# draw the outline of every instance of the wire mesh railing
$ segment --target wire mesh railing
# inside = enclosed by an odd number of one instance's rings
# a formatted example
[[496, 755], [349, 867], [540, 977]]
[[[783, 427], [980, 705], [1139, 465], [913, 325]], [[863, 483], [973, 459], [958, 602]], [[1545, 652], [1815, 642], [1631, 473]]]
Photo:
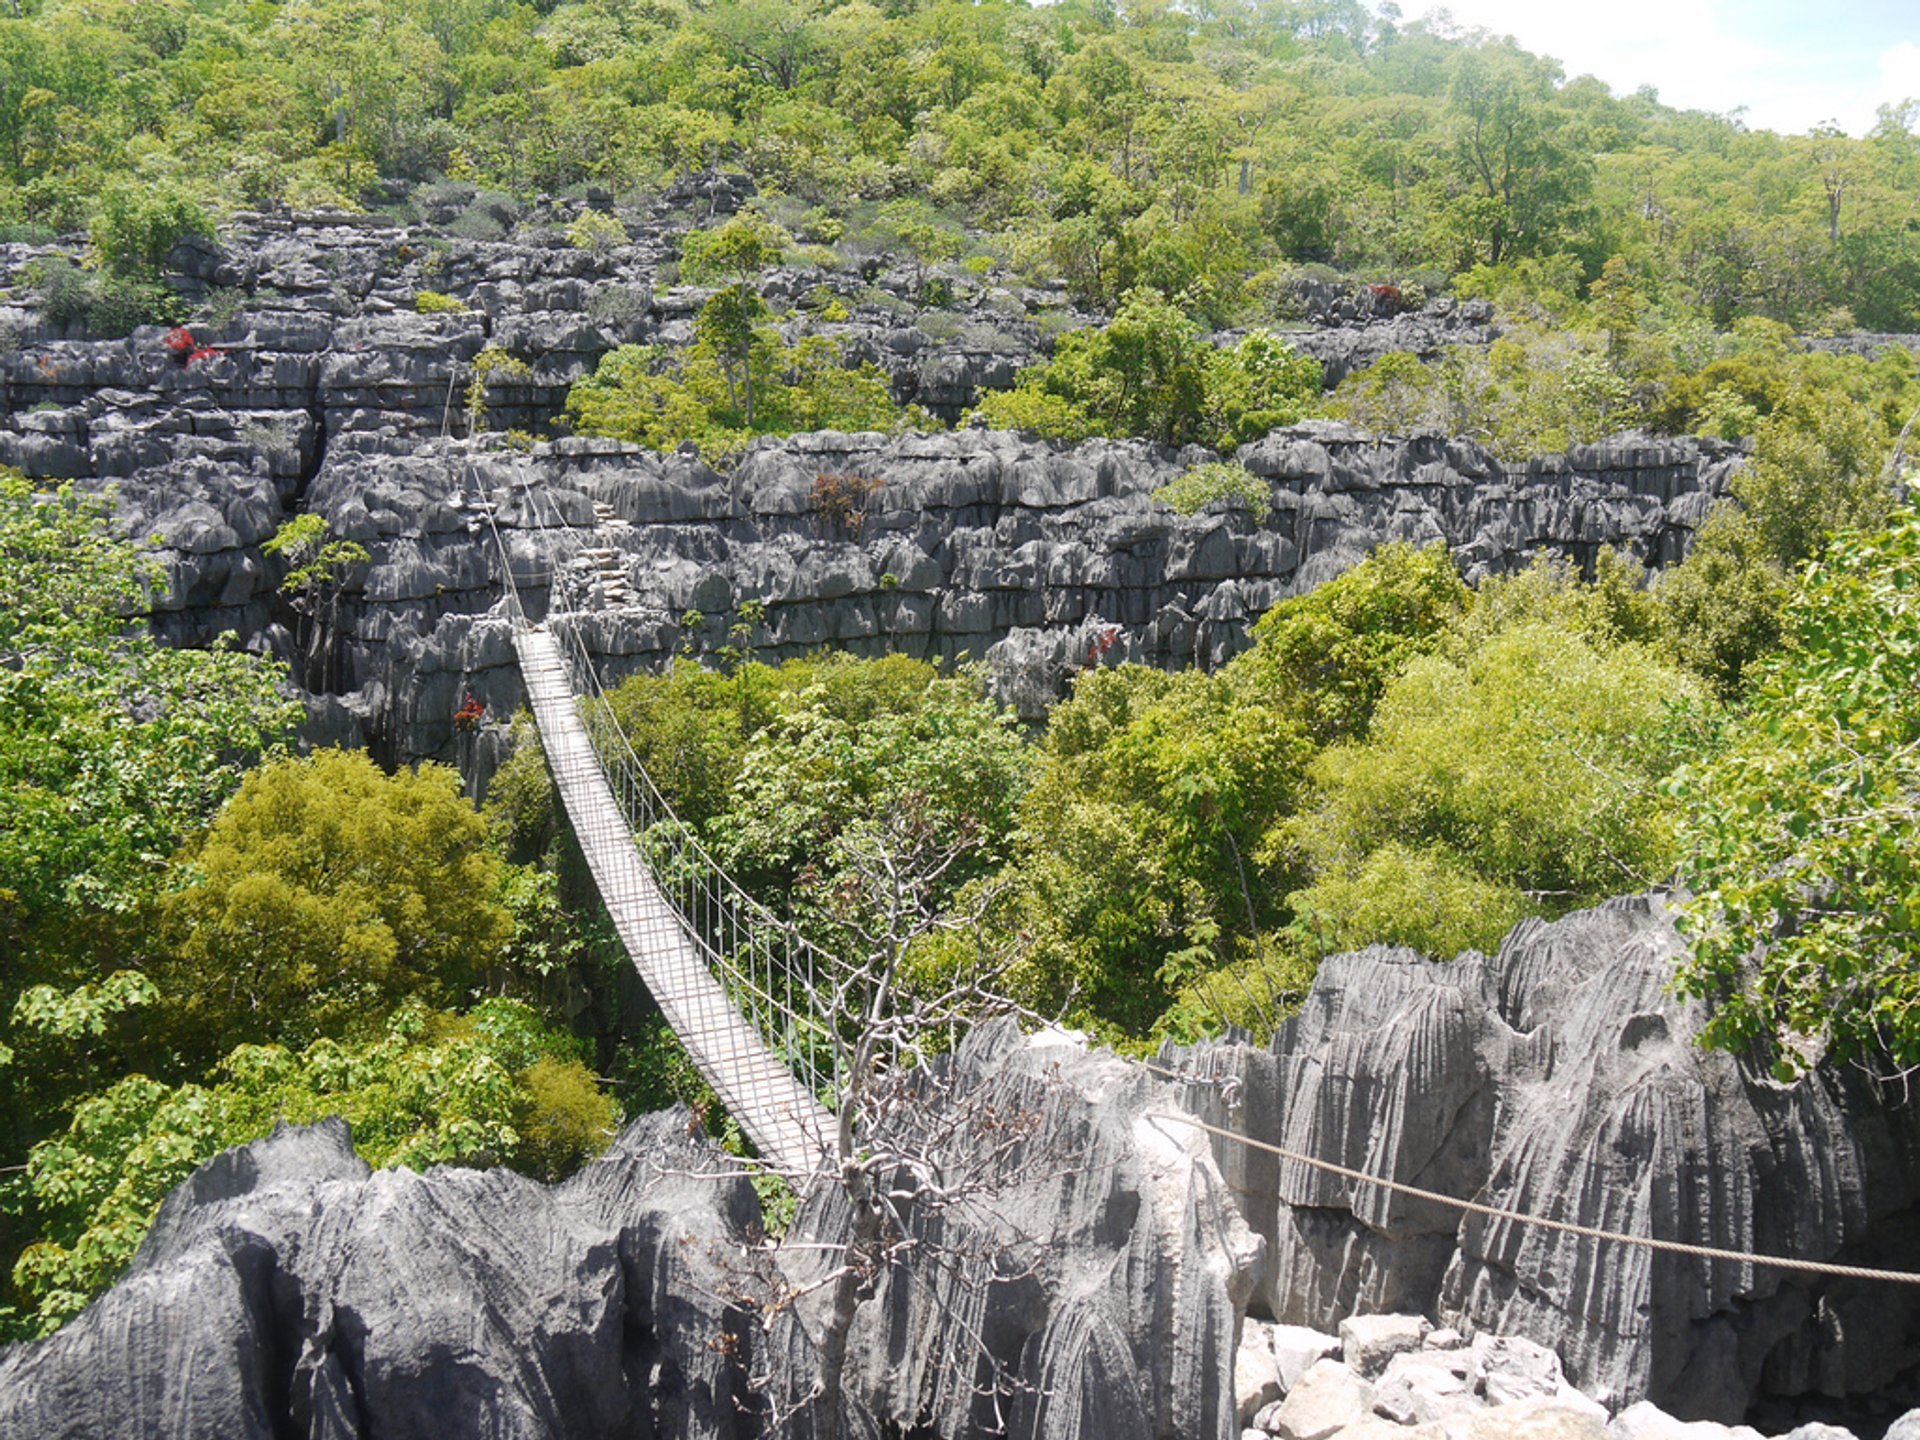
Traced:
[[[601, 676], [585, 633], [593, 614], [550, 608], [543, 626], [559, 646], [594, 755], [625, 824], [626, 842], [636, 846], [654, 885], [677, 918], [682, 940], [693, 948], [743, 1020], [804, 1089], [830, 1111], [837, 1108], [840, 1060], [847, 1048], [830, 1001], [847, 969], [748, 892], [679, 816], [646, 767], [620, 719], [617, 702]], [[517, 480], [525, 521], [541, 532], [580, 538], [560, 508], [523, 474]], [[510, 620], [517, 629], [530, 625], [521, 601], [510, 548], [494, 514], [495, 506], [481, 499], [499, 561]], [[557, 564], [545, 571], [551, 599], [557, 597]], [[481, 485], [469, 465], [468, 485], [478, 493]]]

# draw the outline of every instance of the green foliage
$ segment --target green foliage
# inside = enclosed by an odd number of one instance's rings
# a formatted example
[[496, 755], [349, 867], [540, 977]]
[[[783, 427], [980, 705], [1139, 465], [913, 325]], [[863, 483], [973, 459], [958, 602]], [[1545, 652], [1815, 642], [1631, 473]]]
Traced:
[[471, 362], [471, 376], [465, 396], [468, 435], [477, 435], [486, 429], [491, 387], [498, 383], [530, 380], [533, 374], [531, 366], [501, 347], [489, 346], [480, 351]]
[[205, 209], [192, 197], [172, 185], [128, 182], [109, 185], [98, 198], [90, 230], [93, 251], [103, 269], [113, 276], [135, 280], [152, 280], [158, 278], [173, 247], [188, 235], [210, 236], [212, 227]]
[[1199, 443], [1224, 450], [1305, 417], [1319, 400], [1320, 367], [1265, 332], [1253, 332], [1231, 350], [1218, 349], [1203, 339], [1196, 324], [1157, 295], [1143, 289], [1130, 292], [1109, 325], [1062, 335], [1052, 360], [1023, 372], [1016, 390], [987, 395], [976, 411], [990, 425], [1073, 439], [1091, 435], [1146, 436], [1168, 444]]
[[133, 1257], [164, 1195], [220, 1150], [267, 1135], [278, 1123], [309, 1123], [335, 1114], [349, 1120], [360, 1155], [374, 1166], [513, 1163], [542, 1178], [557, 1178], [605, 1148], [616, 1115], [565, 1039], [515, 1002], [492, 1000], [461, 1017], [402, 1005], [380, 1031], [357, 1043], [322, 1039], [296, 1052], [279, 1045], [246, 1044], [233, 1049], [203, 1082], [171, 1085], [135, 1073], [80, 1103], [66, 1127], [32, 1147], [24, 1190], [41, 1230], [13, 1267], [13, 1282], [27, 1302], [26, 1333], [50, 1334], [115, 1279]]
[[15, 1003], [12, 1020], [15, 1029], [65, 1039], [105, 1035], [110, 1020], [117, 1015], [152, 1005], [159, 997], [159, 990], [147, 976], [136, 970], [118, 970], [97, 984], [84, 984], [70, 992], [62, 992], [49, 985], [35, 985], [22, 992]]
[[420, 290], [414, 294], [415, 311], [424, 315], [449, 314], [463, 314], [468, 312], [465, 304], [453, 296], [432, 290]]
[[931, 899], [938, 904], [1005, 858], [1031, 756], [1010, 715], [984, 699], [971, 675], [940, 678], [916, 664], [824, 662], [822, 678], [784, 697], [774, 718], [754, 735], [741, 757], [728, 808], [707, 826], [718, 857], [761, 897], [788, 902], [823, 935], [830, 931], [838, 894], [861, 865], [855, 846], [875, 825], [911, 825], [930, 848], [967, 847], [964, 858], [945, 872]]
[[426, 11], [391, 0], [319, 0], [294, 10], [211, 0], [195, 5], [25, 5], [0, 42], [0, 225], [76, 229], [99, 215], [104, 249], [145, 260], [187, 215], [180, 197], [202, 195], [218, 206], [353, 204], [373, 180], [459, 176], [489, 188], [452, 225], [458, 234], [497, 239], [512, 210], [505, 197], [591, 184], [632, 188], [726, 163], [750, 170], [809, 240], [910, 253], [928, 280], [957, 244], [955, 220], [993, 234], [1019, 270], [1064, 281], [1081, 303], [1109, 309], [1143, 285], [1215, 328], [1251, 319], [1246, 275], [1306, 260], [1356, 274], [1474, 273], [1479, 290], [1572, 303], [1616, 256], [1650, 305], [1683, 305], [1722, 327], [1743, 313], [1766, 314], [1802, 329], [1846, 319], [1897, 332], [1920, 328], [1920, 241], [1914, 232], [1914, 112], [1893, 107], [1870, 137], [1782, 136], [1561, 77], [1555, 64], [1490, 38], [1335, 6], [1162, 7], [1117, 19], [1111, 8], [911, 5], [804, 8], [741, 0], [719, 5], [614, 7], [474, 0]]
[[1248, 510], [1256, 523], [1264, 523], [1271, 510], [1272, 485], [1236, 463], [1213, 462], [1193, 467], [1159, 488], [1153, 498], [1180, 514], [1191, 516], [1215, 501], [1238, 502]]
[[1077, 986], [1083, 1021], [1135, 1035], [1150, 1029], [1186, 984], [1224, 964], [1260, 954], [1279, 916], [1274, 892], [1253, 862], [1264, 827], [1295, 804], [1311, 747], [1295, 723], [1258, 691], [1237, 688], [1232, 679], [1124, 666], [1084, 672], [1070, 699], [1055, 708], [1022, 809], [1011, 923], [1033, 931], [1033, 998], [1058, 1003], [1067, 985]]
[[696, 343], [672, 358], [656, 347], [622, 346], [603, 357], [594, 375], [574, 383], [567, 404], [581, 433], [602, 434], [668, 451], [691, 439], [715, 462], [736, 454], [756, 434], [786, 434], [821, 429], [889, 431], [931, 424], [924, 412], [895, 405], [885, 374], [870, 363], [847, 367], [839, 341], [815, 334], [789, 346], [771, 326], [757, 323], [765, 308], [740, 287], [727, 287], [707, 302], [696, 321]]
[[299, 1043], [321, 1035], [364, 1035], [404, 998], [444, 1006], [497, 960], [511, 933], [511, 918], [498, 901], [501, 862], [486, 845], [486, 823], [461, 794], [458, 775], [437, 765], [386, 777], [364, 754], [320, 750], [306, 759], [277, 761], [251, 773], [188, 858], [197, 882], [166, 898], [164, 909], [178, 943], [158, 972], [182, 1045], [206, 1054], [264, 1035]]
[[1482, 876], [1471, 864], [1446, 849], [1388, 841], [1359, 856], [1355, 865], [1319, 872], [1311, 886], [1290, 898], [1296, 907], [1295, 928], [1316, 956], [1382, 943], [1407, 946], [1443, 960], [1470, 949], [1489, 950], [1533, 908], [1518, 887]]
[[1305, 595], [1276, 604], [1254, 627], [1255, 651], [1238, 662], [1320, 742], [1362, 735], [1384, 688], [1412, 657], [1432, 649], [1466, 605], [1469, 594], [1445, 546], [1416, 547], [1399, 541], [1381, 547], [1354, 569]]
[[747, 286], [767, 267], [777, 262], [791, 241], [791, 236], [756, 210], [742, 210], [717, 228], [690, 232], [682, 245], [682, 276], [686, 281], [726, 280], [737, 286]]
[[569, 226], [566, 233], [568, 241], [574, 248], [598, 255], [605, 254], [629, 243], [631, 238], [625, 226], [616, 216], [592, 210], [586, 210]]
[[14, 954], [43, 945], [58, 951], [96, 915], [129, 913], [152, 894], [172, 853], [230, 793], [242, 771], [284, 735], [298, 709], [279, 700], [275, 667], [230, 649], [196, 651], [159, 648], [142, 627], [122, 619], [158, 584], [159, 572], [136, 548], [112, 536], [105, 504], [68, 489], [38, 494], [17, 474], [0, 474], [0, 934]]
[[356, 541], [329, 539], [330, 525], [323, 515], [308, 510], [285, 522], [262, 547], [263, 553], [281, 557], [290, 568], [280, 587], [283, 593], [309, 597], [338, 585], [347, 568], [370, 561], [370, 553]]
[[522, 1081], [524, 1100], [516, 1107], [514, 1119], [518, 1139], [517, 1164], [538, 1178], [560, 1180], [603, 1152], [618, 1129], [619, 1109], [580, 1062], [541, 1058], [525, 1071]]
[[1714, 1002], [1708, 1041], [1734, 1047], [1758, 1046], [1788, 1075], [1820, 1052], [1902, 1071], [1920, 1062], [1920, 816], [1915, 809], [1920, 773], [1920, 516], [1903, 507], [1882, 530], [1843, 535], [1798, 580], [1783, 619], [1783, 650], [1762, 667], [1748, 705], [1729, 719], [1720, 748], [1674, 776], [1684, 877], [1695, 894], [1683, 912], [1694, 953], [1679, 977], [1683, 990]]
[[135, 327], [150, 323], [168, 323], [181, 317], [183, 308], [177, 296], [160, 283], [96, 270], [85, 270], [57, 257], [34, 261], [25, 271], [31, 294], [49, 323], [61, 326], [80, 324], [89, 339], [112, 339], [126, 337]]
[[[1676, 858], [1668, 814], [1656, 801], [1655, 785], [1677, 762], [1689, 737], [1669, 716], [1673, 705], [1700, 701], [1699, 686], [1638, 643], [1600, 644], [1549, 620], [1527, 619], [1453, 652], [1418, 655], [1385, 687], [1364, 740], [1334, 744], [1314, 761], [1319, 803], [1269, 835], [1269, 857], [1297, 857], [1313, 878], [1292, 902], [1317, 921], [1329, 918], [1332, 943], [1341, 948], [1372, 937], [1339, 921], [1362, 895], [1365, 876], [1400, 887], [1409, 904], [1396, 928], [1397, 938], [1437, 954], [1465, 942], [1488, 948], [1497, 942], [1523, 904], [1530, 912], [1553, 914], [1664, 878]], [[1381, 913], [1371, 901], [1357, 912], [1373, 923]], [[1380, 858], [1389, 845], [1412, 853]]]

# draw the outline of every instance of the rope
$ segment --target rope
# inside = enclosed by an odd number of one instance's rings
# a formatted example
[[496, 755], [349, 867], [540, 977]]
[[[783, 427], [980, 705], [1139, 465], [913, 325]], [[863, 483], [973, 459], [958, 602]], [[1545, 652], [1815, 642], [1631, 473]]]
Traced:
[[[1831, 1263], [1753, 1252], [1738, 1251], [1614, 1231], [1535, 1215], [1457, 1197], [1375, 1175], [1265, 1142], [1187, 1115], [1157, 1111], [1145, 1117], [1153, 1121], [1170, 1120], [1284, 1159], [1397, 1193], [1479, 1215], [1591, 1239], [1682, 1255], [1835, 1277], [1903, 1284], [1920, 1284], [1920, 1274]], [[1147, 1063], [1147, 1070], [1189, 1083], [1205, 1083]]]

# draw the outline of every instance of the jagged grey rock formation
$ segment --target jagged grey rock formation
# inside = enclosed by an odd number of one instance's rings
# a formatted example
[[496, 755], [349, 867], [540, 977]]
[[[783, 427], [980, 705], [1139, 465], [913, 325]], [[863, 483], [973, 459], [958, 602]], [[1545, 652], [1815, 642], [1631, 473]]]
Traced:
[[[1471, 572], [1513, 567], [1544, 546], [1585, 559], [1610, 542], [1659, 565], [1673, 561], [1741, 458], [1731, 447], [1630, 437], [1514, 467], [1463, 441], [1377, 440], [1336, 425], [1298, 427], [1244, 448], [1238, 458], [1273, 487], [1267, 519], [1225, 504], [1179, 517], [1151, 496], [1206, 453], [1111, 441], [1075, 446], [973, 431], [906, 437], [824, 434], [758, 442], [732, 472], [599, 440], [562, 440], [521, 453], [493, 439], [463, 440], [474, 358], [491, 346], [525, 362], [525, 374], [495, 373], [483, 389], [490, 428], [533, 430], [558, 413], [569, 386], [621, 342], [685, 343], [706, 290], [655, 287], [686, 229], [737, 208], [752, 188], [742, 177], [708, 175], [668, 193], [623, 246], [578, 250], [564, 237], [582, 202], [547, 202], [528, 210], [451, 185], [415, 196], [421, 225], [374, 216], [242, 216], [221, 246], [190, 242], [176, 253], [177, 282], [211, 307], [193, 335], [217, 353], [184, 364], [155, 327], [118, 341], [78, 341], [23, 302], [22, 273], [53, 249], [0, 245], [0, 333], [0, 459], [38, 479], [115, 489], [128, 533], [161, 536], [170, 583], [155, 619], [167, 639], [203, 645], [225, 630], [291, 660], [312, 696], [310, 738], [369, 745], [386, 760], [452, 759], [483, 779], [521, 694], [500, 623], [503, 589], [491, 529], [501, 527], [531, 612], [580, 611], [593, 646], [614, 675], [722, 645], [739, 602], [763, 600], [770, 622], [753, 642], [769, 658], [827, 645], [995, 660], [1005, 695], [1037, 709], [1077, 670], [1106, 660], [1217, 665], [1246, 644], [1249, 622], [1276, 600], [1330, 579], [1387, 538], [1451, 544]], [[762, 283], [777, 303], [836, 298], [846, 318], [803, 307], [793, 326], [833, 335], [889, 372], [897, 393], [949, 419], [1047, 350], [1054, 323], [1081, 324], [1059, 291], [1007, 289], [956, 274], [950, 307], [919, 305], [920, 272], [874, 256], [857, 272], [776, 268]], [[288, 517], [309, 511], [370, 550], [372, 562], [305, 615], [278, 589], [288, 567], [261, 548]], [[1483, 323], [1479, 310], [1445, 306], [1318, 333], [1327, 344], [1413, 346]], [[470, 692], [489, 708], [490, 725], [458, 733], [452, 719]], [[420, 314], [417, 297], [430, 291], [466, 308]]]
[[1431, 360], [1453, 345], [1485, 346], [1497, 338], [1492, 305], [1482, 301], [1459, 302], [1443, 297], [1416, 310], [1375, 318], [1360, 314], [1327, 314], [1320, 329], [1289, 332], [1285, 338], [1299, 351], [1313, 356], [1322, 366], [1324, 384], [1329, 388], [1390, 353], [1401, 352]]
[[338, 1120], [277, 1134], [214, 1159], [171, 1195], [127, 1277], [53, 1340], [0, 1352], [0, 1432], [19, 1436], [274, 1440], [280, 1437], [753, 1435], [751, 1375], [755, 1326], [730, 1295], [752, 1296], [757, 1278], [741, 1242], [759, 1211], [748, 1182], [697, 1178], [714, 1165], [711, 1147], [687, 1140], [687, 1116], [667, 1114], [631, 1126], [610, 1155], [561, 1186], [549, 1188], [504, 1170], [367, 1171]]
[[[814, 1410], [784, 1411], [811, 1389], [817, 1328], [787, 1297], [821, 1262], [805, 1245], [844, 1233], [845, 1201], [831, 1188], [804, 1205], [786, 1258], [759, 1245], [759, 1206], [749, 1182], [677, 1112], [635, 1122], [607, 1156], [554, 1188], [500, 1170], [367, 1171], [338, 1121], [281, 1133], [216, 1158], [173, 1193], [128, 1275], [54, 1339], [0, 1352], [0, 1434], [126, 1440], [350, 1440], [354, 1437], [740, 1437], [813, 1434]], [[917, 1249], [896, 1259], [854, 1327], [852, 1433], [986, 1434], [994, 1414], [974, 1386], [992, 1374], [981, 1349], [1004, 1365], [1006, 1434], [1062, 1440], [1232, 1440], [1232, 1351], [1261, 1247], [1235, 1211], [1203, 1143], [1150, 1117], [1168, 1109], [1164, 1087], [1134, 1065], [1069, 1049], [1030, 1049], [1006, 1028], [977, 1033], [955, 1064], [958, 1086], [984, 1086], [998, 1118], [1031, 1117], [1031, 1166], [969, 1205], [916, 1218]], [[970, 1138], [961, 1134], [947, 1159], [963, 1168]]]
[[[1822, 1066], [1789, 1085], [1759, 1066], [1696, 1046], [1701, 1013], [1667, 989], [1683, 946], [1661, 898], [1622, 899], [1553, 923], [1524, 922], [1491, 958], [1473, 952], [1445, 965], [1382, 947], [1325, 961], [1303, 1012], [1280, 1029], [1269, 1052], [1234, 1046], [1166, 1054], [1170, 1063], [1234, 1079], [1230, 1087], [1187, 1086], [1186, 1103], [1256, 1139], [1450, 1195], [1609, 1230], [1722, 1248], [1920, 1270], [1920, 1109], [1885, 1105], [1857, 1076]], [[1458, 1211], [1220, 1140], [1215, 1152], [1270, 1247], [1260, 1298], [1276, 1319], [1328, 1329], [1356, 1310], [1423, 1313], [1470, 1330], [1534, 1340], [1559, 1352], [1574, 1383], [1616, 1406], [1646, 1398], [1684, 1417], [1739, 1421], [1762, 1396], [1859, 1399], [1913, 1374], [1920, 1359], [1920, 1299], [1913, 1287], [1852, 1282], [1627, 1247]]]

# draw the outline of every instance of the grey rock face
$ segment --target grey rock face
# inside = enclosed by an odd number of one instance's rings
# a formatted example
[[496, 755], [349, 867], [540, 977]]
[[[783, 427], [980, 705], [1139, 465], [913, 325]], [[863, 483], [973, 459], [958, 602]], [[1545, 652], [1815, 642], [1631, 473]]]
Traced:
[[727, 1353], [753, 1343], [745, 1311], [721, 1298], [751, 1288], [756, 1279], [738, 1244], [758, 1210], [747, 1183], [687, 1178], [713, 1161], [710, 1148], [687, 1140], [686, 1116], [666, 1114], [632, 1126], [612, 1153], [563, 1186], [547, 1188], [505, 1171], [367, 1172], [338, 1120], [276, 1135], [213, 1160], [171, 1196], [127, 1277], [54, 1339], [0, 1353], [0, 1433], [41, 1437], [228, 1437], [430, 1435], [615, 1437], [637, 1432], [727, 1437], [751, 1433], [747, 1366]]
[[[1238, 1079], [1235, 1111], [1215, 1088], [1187, 1087], [1186, 1102], [1247, 1135], [1366, 1172], [1532, 1215], [1734, 1250], [1920, 1269], [1914, 1212], [1920, 1201], [1920, 1113], [1885, 1106], [1848, 1076], [1820, 1069], [1789, 1085], [1694, 1043], [1701, 1013], [1666, 990], [1682, 945], [1659, 898], [1638, 898], [1515, 930], [1494, 957], [1470, 953], [1446, 965], [1381, 948], [1326, 961], [1302, 1013], [1280, 1030], [1269, 1053], [1228, 1046], [1166, 1058]], [[1423, 1312], [1472, 1331], [1535, 1341], [1558, 1352], [1574, 1384], [1619, 1406], [1645, 1397], [1683, 1417], [1739, 1420], [1760, 1396], [1870, 1396], [1919, 1362], [1920, 1300], [1908, 1287], [1863, 1285], [1629, 1248], [1453, 1210], [1218, 1140], [1215, 1150], [1231, 1183], [1251, 1194], [1249, 1219], [1271, 1244], [1261, 1297], [1278, 1320], [1325, 1327], [1356, 1311]], [[1522, 1390], [1545, 1390], [1552, 1376], [1528, 1377], [1523, 1354], [1498, 1367]]]
[[[732, 473], [610, 442], [569, 438], [515, 453], [498, 438], [461, 441], [473, 360], [486, 346], [511, 351], [527, 373], [496, 373], [484, 389], [489, 428], [534, 430], [560, 410], [568, 386], [618, 343], [683, 340], [705, 292], [653, 287], [685, 229], [739, 202], [738, 177], [707, 177], [610, 251], [576, 251], [561, 238], [577, 202], [535, 208], [509, 242], [460, 239], [371, 217], [243, 217], [223, 248], [190, 256], [195, 283], [243, 300], [239, 314], [194, 330], [218, 355], [182, 365], [156, 328], [107, 343], [64, 339], [19, 316], [20, 346], [0, 356], [0, 463], [115, 493], [127, 533], [162, 536], [169, 588], [154, 619], [166, 639], [200, 646], [225, 631], [291, 660], [311, 696], [312, 736], [371, 746], [387, 761], [452, 760], [483, 780], [521, 695], [506, 638], [496, 525], [531, 614], [574, 614], [590, 649], [614, 677], [722, 646], [737, 605], [762, 600], [770, 622], [752, 643], [772, 660], [827, 645], [947, 658], [993, 654], [1003, 696], [1037, 710], [1081, 668], [1120, 661], [1217, 666], [1247, 645], [1249, 623], [1274, 602], [1335, 577], [1384, 540], [1450, 544], [1471, 574], [1514, 568], [1544, 546], [1586, 562], [1607, 542], [1659, 565], [1674, 562], [1741, 457], [1728, 446], [1627, 438], [1514, 467], [1469, 444], [1430, 437], [1379, 440], [1333, 424], [1278, 431], [1237, 457], [1272, 486], [1267, 520], [1224, 502], [1184, 517], [1153, 501], [1153, 492], [1210, 453], [1104, 441], [1072, 446], [977, 431], [903, 437], [819, 434], [756, 443]], [[896, 392], [950, 418], [1044, 350], [1038, 316], [1063, 311], [1059, 293], [997, 290], [960, 276], [955, 308], [927, 313], [908, 300], [912, 271], [882, 266], [871, 276], [775, 270], [765, 284], [796, 297], [826, 286], [849, 308], [849, 320], [792, 322], [836, 335], [891, 375]], [[317, 615], [300, 615], [279, 588], [287, 567], [261, 547], [288, 517], [315, 512], [373, 557]], [[458, 733], [451, 720], [469, 692], [488, 708], [488, 725]], [[0, 246], [0, 284], [41, 252]], [[838, 506], [821, 498], [851, 475], [870, 493]], [[451, 296], [461, 313], [418, 313], [422, 291]], [[455, 187], [420, 204], [462, 203]]]
[[[927, 1422], [944, 1434], [1011, 1428], [1012, 1435], [1079, 1440], [1149, 1440], [1172, 1436], [1227, 1440], [1239, 1434], [1233, 1387], [1237, 1329], [1262, 1251], [1223, 1187], [1205, 1146], [1181, 1126], [1152, 1118], [1165, 1112], [1165, 1088], [1144, 1071], [1110, 1055], [1026, 1044], [1009, 1023], [976, 1031], [961, 1048], [957, 1094], [984, 1078], [994, 1114], [1037, 1126], [1009, 1182], [968, 1204], [915, 1218], [920, 1255], [888, 1270], [853, 1326], [850, 1365], [879, 1425], [904, 1433]], [[793, 1230], [803, 1243], [793, 1263], [804, 1266], [809, 1238], [846, 1233], [845, 1194], [831, 1186], [805, 1202]], [[979, 1354], [981, 1339], [999, 1363], [964, 1374], [953, 1358]], [[1012, 1379], [995, 1399], [996, 1375]], [[809, 1332], [813, 1323], [803, 1311], [795, 1324]]]
[[[277, 1135], [218, 1157], [172, 1194], [128, 1276], [52, 1340], [0, 1351], [0, 1435], [166, 1440], [392, 1437], [748, 1437], [775, 1432], [768, 1397], [794, 1402], [811, 1391], [817, 1334], [806, 1311], [779, 1300], [821, 1263], [815, 1251], [790, 1251], [786, 1276], [758, 1242], [759, 1208], [750, 1184], [676, 1112], [635, 1122], [608, 1155], [560, 1186], [547, 1187], [502, 1170], [367, 1171], [338, 1121]], [[852, 1434], [927, 1420], [941, 1436], [987, 1429], [989, 1404], [974, 1392], [982, 1343], [1011, 1377], [1001, 1399], [1013, 1436], [1137, 1440], [1176, 1434], [1222, 1440], [1237, 1434], [1231, 1388], [1236, 1320], [1250, 1289], [1260, 1247], [1232, 1207], [1204, 1145], [1147, 1119], [1166, 1108], [1164, 1086], [1114, 1057], [1028, 1048], [998, 1029], [974, 1037], [956, 1067], [958, 1086], [982, 1086], [999, 1113], [1032, 1116], [1038, 1164], [983, 1204], [915, 1220], [926, 1259], [899, 1259], [854, 1328]], [[811, 1242], [844, 1234], [845, 1197], [834, 1187], [805, 1203], [795, 1233]], [[805, 1408], [779, 1434], [813, 1433]], [[966, 1138], [947, 1157], [964, 1167]]]
[[1406, 352], [1429, 360], [1451, 345], [1489, 345], [1497, 336], [1491, 306], [1483, 302], [1460, 303], [1443, 298], [1414, 311], [1388, 316], [1328, 313], [1322, 317], [1326, 328], [1292, 333], [1285, 338], [1299, 351], [1311, 355], [1322, 364], [1324, 383], [1329, 389], [1357, 370], [1365, 368], [1389, 353]]

